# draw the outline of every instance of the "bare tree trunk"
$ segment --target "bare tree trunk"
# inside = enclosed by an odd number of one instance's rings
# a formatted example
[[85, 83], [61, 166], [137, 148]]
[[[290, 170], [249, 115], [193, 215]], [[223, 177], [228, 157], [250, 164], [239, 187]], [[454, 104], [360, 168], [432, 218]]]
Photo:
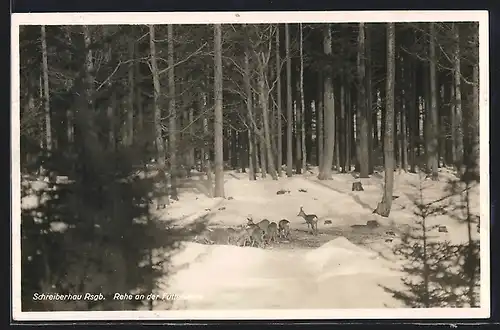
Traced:
[[416, 75], [416, 71], [417, 67], [415, 64], [414, 60], [410, 58], [410, 73], [409, 71], [410, 79], [410, 85], [409, 92], [410, 90], [409, 101], [409, 111], [411, 120], [410, 121], [410, 139], [409, 143], [410, 147], [410, 171], [414, 174], [416, 171], [416, 151], [417, 143], [416, 141], [419, 134], [419, 124], [418, 126], [419, 115], [418, 113], [419, 109], [417, 103]]
[[[324, 146], [323, 159], [318, 177], [321, 180], [327, 180], [331, 179], [334, 154], [333, 154], [335, 143], [335, 123], [334, 100], [334, 93], [333, 89], [332, 78], [330, 74], [327, 74], [324, 78], [324, 104], [325, 112], [324, 110], [325, 120], [325, 133], [326, 137]], [[323, 45], [325, 55], [332, 55], [332, 38], [330, 28], [330, 24], [328, 24], [324, 29], [324, 41]]]
[[[214, 197], [214, 189], [212, 172], [212, 168], [210, 154], [210, 149], [206, 147], [204, 147], [202, 151], [204, 166], [207, 177], [207, 182], [209, 195], [210, 197]], [[203, 128], [205, 136], [208, 136], [209, 134], [208, 120], [206, 116], [203, 119]]]
[[47, 51], [46, 32], [45, 25], [41, 25], [42, 59], [43, 81], [43, 96], [44, 102], [45, 124], [45, 133], [46, 149], [50, 152], [52, 149], [52, 135], [51, 126], [50, 101], [49, 90], [48, 67], [48, 56]]
[[[264, 145], [260, 146], [266, 149], [265, 150], [267, 154], [267, 162], [269, 173], [274, 180], [278, 179], [274, 162], [274, 156], [272, 150], [269, 122], [269, 110], [268, 106], [269, 102], [268, 97], [269, 93], [266, 87], [266, 70], [264, 70], [265, 61], [264, 60], [264, 55], [265, 54], [261, 53], [262, 57], [262, 61], [259, 65], [259, 94], [262, 112], [263, 119], [264, 137]], [[267, 167], [263, 167], [264, 169]]]
[[169, 139], [169, 145], [170, 181], [171, 186], [170, 193], [172, 199], [178, 200], [177, 185], [177, 178], [178, 174], [177, 167], [177, 120], [176, 97], [175, 93], [174, 50], [173, 25], [169, 24], [167, 27], [168, 51], [168, 78], [169, 86], [168, 90], [169, 98], [169, 133], [168, 131]]
[[[479, 176], [480, 152], [480, 125], [479, 121], [480, 117], [479, 113], [480, 109], [480, 80], [479, 73], [480, 75], [479, 60], [479, 52], [477, 49], [477, 56], [475, 57], [475, 61], [473, 65], [473, 74], [472, 72], [473, 79], [472, 86], [473, 90], [472, 95], [471, 124], [471, 136], [470, 140], [471, 146], [471, 155], [469, 156], [471, 159], [470, 170], [474, 171], [475, 175]], [[474, 36], [474, 41], [475, 45], [478, 45], [478, 36], [479, 30], [480, 29], [476, 28]]]
[[394, 151], [393, 144], [394, 134], [393, 130], [394, 120], [394, 97], [395, 75], [395, 23], [387, 23], [387, 57], [386, 106], [386, 123], [384, 135], [384, 156], [385, 169], [384, 192], [382, 200], [373, 212], [385, 217], [388, 217], [390, 213], [392, 204], [394, 176]]
[[285, 22], [285, 37], [286, 59], [286, 65], [287, 87], [287, 159], [286, 172], [288, 177], [291, 177], [293, 174], [293, 155], [292, 150], [293, 146], [292, 135], [292, 128], [293, 120], [292, 109], [293, 105], [292, 100], [292, 92], [291, 69], [290, 44], [289, 24]]
[[402, 83], [401, 92], [401, 110], [400, 114], [401, 138], [401, 169], [406, 172], [408, 169], [408, 129], [407, 125], [408, 109], [408, 90], [409, 72], [408, 59], [402, 56], [401, 57], [401, 63], [402, 61], [401, 70]]
[[256, 164], [255, 152], [254, 135], [251, 128], [249, 128], [248, 131], [248, 146], [249, 176], [249, 180], [256, 180], [256, 168], [255, 164]]
[[[294, 131], [295, 143], [295, 162], [296, 174], [302, 174], [301, 151], [301, 133], [300, 129], [302, 120], [300, 115], [301, 111], [298, 104], [298, 100], [295, 100], [293, 104], [294, 119], [294, 125], [295, 133]], [[299, 88], [300, 81], [297, 81], [297, 86], [296, 91], [298, 95], [299, 90], [298, 86]]]
[[260, 165], [261, 177], [266, 179], [267, 175], [267, 164], [266, 151], [265, 140], [262, 134], [258, 134], [258, 141], [260, 156]]
[[254, 121], [253, 108], [253, 96], [250, 79], [249, 52], [249, 48], [248, 43], [245, 43], [244, 66], [244, 77], [243, 77], [245, 89], [246, 96], [247, 114], [248, 122], [249, 156], [249, 180], [256, 180], [256, 175], [258, 168], [257, 152], [256, 137], [256, 129]]
[[346, 147], [345, 155], [346, 155], [344, 172], [347, 173], [351, 171], [351, 158], [352, 152], [351, 154], [352, 126], [353, 128], [352, 121], [352, 105], [351, 92], [351, 88], [348, 83], [345, 87], [345, 127], [346, 128], [345, 133], [345, 149]]
[[[188, 117], [189, 133], [191, 139], [194, 135], [195, 133], [194, 126], [194, 110], [191, 106], [188, 111]], [[189, 144], [188, 157], [188, 163], [189, 171], [192, 169], [195, 164], [195, 148], [193, 144]]]
[[[68, 145], [71, 146], [74, 141], [74, 115], [73, 110], [71, 106], [68, 106], [67, 111], [66, 109], [67, 130], [67, 137]], [[68, 43], [72, 45], [72, 40], [70, 28], [65, 31], [67, 32]], [[72, 61], [73, 57], [72, 53], [70, 53], [69, 58], [70, 61]]]
[[281, 86], [281, 69], [280, 48], [280, 44], [279, 23], [276, 29], [276, 63], [277, 85], [277, 146], [277, 164], [278, 177], [282, 177], [283, 153], [282, 130], [282, 109]]
[[214, 88], [215, 110], [214, 134], [215, 138], [215, 186], [214, 197], [224, 197], [224, 179], [223, 156], [223, 88], [222, 65], [222, 29], [220, 24], [214, 24], [214, 45], [215, 57]]
[[300, 34], [300, 85], [301, 105], [300, 109], [301, 123], [301, 136], [302, 158], [302, 168], [305, 172], [307, 170], [306, 166], [307, 158], [306, 143], [305, 120], [305, 107], [304, 84], [304, 70], [303, 47], [303, 28], [302, 23], [299, 24]]
[[366, 90], [367, 106], [366, 113], [368, 124], [368, 155], [369, 159], [368, 164], [368, 168], [369, 174], [372, 174], [374, 169], [373, 148], [374, 148], [373, 125], [377, 125], [377, 121], [373, 119], [373, 102], [372, 79], [372, 70], [371, 37], [371, 32], [370, 25], [366, 24], [365, 46], [366, 68]]
[[455, 98], [454, 102], [455, 110], [455, 123], [454, 130], [455, 134], [454, 138], [455, 142], [455, 157], [454, 161], [456, 166], [460, 168], [463, 162], [463, 148], [463, 124], [461, 84], [461, 72], [460, 49], [460, 38], [458, 25], [456, 23], [452, 23], [453, 27], [452, 27], [454, 34], [454, 42], [455, 44], [453, 57], [454, 63], [454, 83], [455, 89], [454, 94]]
[[360, 130], [356, 133], [359, 135], [359, 141], [358, 158], [360, 170], [360, 178], [369, 178], [369, 151], [368, 124], [366, 104], [367, 106], [365, 86], [366, 88], [365, 63], [365, 27], [364, 23], [359, 23], [358, 44], [358, 55], [357, 60], [359, 85], [358, 90], [359, 95], [358, 100], [357, 117], [359, 122], [358, 126]]
[[438, 177], [438, 120], [437, 99], [436, 64], [435, 33], [435, 23], [431, 22], [430, 25], [430, 87], [431, 105], [428, 113], [429, 134], [427, 146], [428, 158], [428, 165], [429, 169], [432, 173], [432, 179], [437, 181]]
[[157, 159], [158, 173], [157, 177], [158, 195], [157, 208], [163, 207], [167, 204], [169, 204], [169, 199], [167, 193], [167, 180], [165, 174], [165, 146], [162, 134], [161, 113], [160, 102], [161, 90], [158, 67], [157, 64], [155, 38], [155, 29], [153, 25], [149, 25], [151, 65], [152, 71], [154, 91], [154, 116], [155, 136], [155, 140], [157, 155]]
[[341, 79], [340, 88], [340, 128], [340, 143], [342, 151], [341, 154], [342, 155], [341, 160], [342, 172], [346, 173], [347, 169], [347, 149], [348, 147], [346, 142], [347, 138], [346, 131], [347, 133], [346, 124], [346, 112], [345, 105], [346, 97], [343, 72], [340, 74], [342, 75]]
[[317, 113], [317, 128], [318, 134], [317, 132], [318, 166], [320, 167], [323, 161], [324, 141], [324, 111], [323, 92], [323, 88], [321, 88], [323, 84], [323, 76], [321, 72], [318, 75], [318, 100], [316, 109]]

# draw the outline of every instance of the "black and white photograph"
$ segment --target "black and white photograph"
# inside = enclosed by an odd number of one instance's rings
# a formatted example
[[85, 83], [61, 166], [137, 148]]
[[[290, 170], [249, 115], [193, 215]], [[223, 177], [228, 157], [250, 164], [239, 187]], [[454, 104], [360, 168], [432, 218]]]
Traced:
[[65, 320], [386, 319], [489, 318], [490, 312], [489, 81], [488, 11], [406, 11], [326, 12], [248, 12], [56, 13], [12, 15], [12, 123], [12, 308], [14, 320]]

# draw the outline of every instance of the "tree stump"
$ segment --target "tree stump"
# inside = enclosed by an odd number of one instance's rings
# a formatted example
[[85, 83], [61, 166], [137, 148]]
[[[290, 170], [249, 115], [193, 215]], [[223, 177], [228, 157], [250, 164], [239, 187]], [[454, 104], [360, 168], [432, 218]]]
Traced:
[[364, 191], [363, 186], [362, 188], [362, 183], [360, 182], [354, 182], [352, 185], [352, 191]]
[[448, 231], [446, 226], [439, 226], [438, 231], [438, 232], [442, 232], [447, 233]]
[[376, 228], [374, 227], [379, 227], [380, 225], [378, 221], [376, 220], [368, 220], [366, 224], [367, 227]]

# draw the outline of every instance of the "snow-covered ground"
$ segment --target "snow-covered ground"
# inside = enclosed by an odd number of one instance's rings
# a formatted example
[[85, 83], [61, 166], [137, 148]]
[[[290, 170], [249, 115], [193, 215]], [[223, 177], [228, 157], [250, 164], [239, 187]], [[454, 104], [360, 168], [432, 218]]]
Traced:
[[[258, 221], [265, 218], [277, 222], [282, 219], [291, 221], [292, 235], [298, 240], [305, 236], [314, 237], [304, 232], [307, 228], [303, 219], [297, 216], [301, 205], [307, 213], [315, 213], [319, 218], [318, 248], [297, 245], [286, 249], [287, 243], [282, 243], [265, 249], [224, 245], [204, 245], [191, 242], [186, 243], [183, 250], [173, 258], [174, 274], [163, 280], [159, 294], [175, 294], [184, 298], [173, 301], [156, 303], [155, 309], [160, 310], [169, 307], [176, 309], [258, 309], [281, 308], [293, 309], [308, 308], [369, 308], [404, 307], [383, 288], [401, 290], [400, 260], [395, 257], [392, 250], [399, 238], [387, 237], [386, 229], [414, 226], [417, 219], [413, 212], [416, 208], [415, 199], [419, 200], [421, 186], [424, 203], [446, 197], [447, 180], [454, 176], [445, 170], [441, 172], [439, 181], [432, 181], [416, 174], [395, 172], [394, 200], [390, 217], [384, 218], [372, 213], [383, 194], [383, 173], [373, 175], [368, 179], [356, 179], [350, 174], [334, 174], [331, 181], [317, 181], [316, 168], [307, 173], [274, 181], [270, 178], [249, 181], [247, 174], [229, 172], [225, 173], [225, 189], [226, 199], [212, 199], [200, 193], [206, 185], [199, 176], [197, 194], [191, 184], [188, 190], [180, 189], [180, 200], [158, 214], [163, 219], [180, 219], [177, 224], [182, 225], [208, 214], [209, 225], [216, 227], [234, 227], [244, 224], [248, 215]], [[360, 247], [341, 235], [328, 235], [332, 228], [348, 228], [352, 225], [365, 224], [369, 220], [376, 220], [385, 228], [377, 238], [368, 240]], [[428, 226], [444, 224], [449, 232], [439, 232], [437, 228], [428, 234], [431, 239], [446, 240], [457, 243], [467, 240], [467, 227], [451, 217], [434, 215], [427, 219]], [[472, 212], [479, 214], [479, 186], [471, 191]], [[354, 181], [361, 181], [365, 191], [357, 192], [350, 191]], [[284, 194], [275, 194], [279, 190], [290, 191]], [[332, 224], [325, 224], [324, 220], [330, 220]], [[447, 198], [442, 203], [449, 203]]]
[[[265, 218], [277, 222], [282, 219], [290, 220], [292, 231], [292, 242], [282, 242], [266, 248], [242, 247], [231, 245], [206, 245], [185, 241], [182, 249], [173, 257], [168, 276], [160, 281], [159, 295], [171, 297], [175, 294], [177, 299], [159, 300], [154, 303], [155, 310], [174, 309], [239, 309], [388, 308], [405, 307], [383, 288], [401, 289], [401, 260], [397, 259], [392, 251], [399, 238], [397, 229], [413, 227], [418, 219], [414, 214], [416, 208], [415, 201], [420, 199], [419, 186], [422, 190], [424, 203], [446, 197], [447, 180], [454, 176], [449, 172], [442, 169], [439, 181], [426, 180], [417, 174], [395, 172], [394, 199], [390, 216], [385, 218], [372, 213], [383, 194], [383, 173], [376, 173], [368, 179], [356, 179], [350, 174], [334, 174], [332, 180], [322, 181], [317, 180], [317, 170], [313, 168], [305, 174], [283, 177], [276, 181], [269, 178], [249, 181], [247, 173], [225, 172], [225, 199], [209, 197], [205, 176], [195, 173], [192, 178], [183, 182], [183, 187], [179, 189], [179, 201], [173, 201], [165, 210], [153, 211], [161, 220], [175, 220], [177, 226], [184, 226], [205, 215], [212, 227], [235, 227], [244, 224], [249, 216], [258, 221]], [[446, 225], [447, 233], [436, 230], [429, 234], [431, 238], [459, 243], [467, 240], [467, 226], [448, 215], [427, 218], [427, 225]], [[356, 234], [368, 237], [361, 245], [348, 239], [356, 233], [350, 226], [366, 224], [367, 220], [377, 220], [382, 226], [372, 238], [369, 231]], [[319, 236], [308, 234], [304, 220], [297, 216], [301, 205], [306, 213], [315, 213], [318, 217]], [[471, 189], [472, 212], [479, 215], [479, 186]], [[365, 191], [351, 192], [352, 183], [360, 180]], [[22, 200], [23, 207], [33, 204], [32, 197], [28, 196]], [[301, 245], [299, 241], [306, 238], [314, 243]], [[276, 194], [280, 189], [288, 193]], [[396, 232], [389, 235], [388, 229]], [[344, 228], [345, 232], [333, 228]], [[449, 203], [447, 198], [442, 203]]]

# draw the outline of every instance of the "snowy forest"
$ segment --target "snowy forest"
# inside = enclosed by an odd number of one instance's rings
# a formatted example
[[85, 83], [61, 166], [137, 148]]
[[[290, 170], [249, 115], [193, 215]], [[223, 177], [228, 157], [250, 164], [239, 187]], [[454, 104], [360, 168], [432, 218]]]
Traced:
[[[22, 311], [55, 311], [306, 308], [476, 307], [480, 306], [479, 211], [479, 22], [444, 22], [390, 23], [135, 25], [20, 25], [20, 53], [21, 279]], [[40, 299], [40, 293], [64, 296], [59, 299]]]

